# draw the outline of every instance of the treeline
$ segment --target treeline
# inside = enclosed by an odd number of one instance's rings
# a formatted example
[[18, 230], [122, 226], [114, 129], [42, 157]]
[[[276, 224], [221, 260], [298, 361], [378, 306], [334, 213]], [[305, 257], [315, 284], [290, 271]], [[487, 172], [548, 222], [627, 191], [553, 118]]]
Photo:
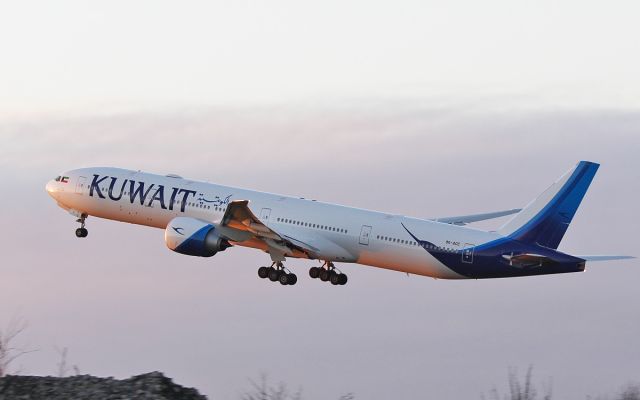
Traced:
[[[495, 387], [486, 394], [481, 395], [481, 400], [554, 400], [552, 382], [540, 385], [535, 385], [533, 381], [533, 368], [531, 365], [527, 370], [526, 374], [521, 378], [518, 374], [516, 369], [512, 368], [508, 371], [507, 388], [501, 391]], [[611, 396], [587, 396], [586, 400], [640, 400], [640, 384], [630, 384], [620, 389], [618, 393]]]
[[[531, 365], [521, 378], [516, 369], [509, 369], [507, 377], [507, 387], [499, 390], [496, 385], [486, 393], [480, 395], [480, 400], [553, 400], [554, 396], [551, 381], [546, 384], [536, 385], [533, 380], [533, 368]], [[0, 378], [9, 374], [19, 375], [21, 371], [11, 368], [17, 359], [35, 350], [23, 348], [15, 344], [17, 337], [21, 335], [27, 327], [26, 321], [14, 317], [4, 329], [0, 329]], [[271, 384], [264, 374], [259, 380], [249, 380], [248, 388], [239, 397], [243, 400], [304, 400], [302, 389], [290, 390], [287, 384], [283, 383]], [[640, 400], [640, 384], [630, 384], [609, 396], [587, 396], [586, 400]], [[79, 368], [74, 365], [70, 367], [67, 362], [67, 348], [56, 349], [60, 357], [56, 372], [58, 377], [65, 377], [70, 373], [75, 376], [79, 375]], [[340, 395], [337, 400], [354, 400], [356, 397], [354, 393]]]

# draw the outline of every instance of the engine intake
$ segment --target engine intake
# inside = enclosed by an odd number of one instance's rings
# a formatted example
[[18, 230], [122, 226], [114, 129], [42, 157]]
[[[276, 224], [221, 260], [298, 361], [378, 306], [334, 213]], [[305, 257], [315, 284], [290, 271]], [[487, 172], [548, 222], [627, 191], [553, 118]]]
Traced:
[[214, 255], [219, 251], [223, 251], [232, 245], [228, 241], [218, 235], [215, 225], [198, 219], [187, 217], [177, 217], [170, 221], [165, 230], [165, 242], [168, 248], [181, 254], [204, 257], [210, 257]]

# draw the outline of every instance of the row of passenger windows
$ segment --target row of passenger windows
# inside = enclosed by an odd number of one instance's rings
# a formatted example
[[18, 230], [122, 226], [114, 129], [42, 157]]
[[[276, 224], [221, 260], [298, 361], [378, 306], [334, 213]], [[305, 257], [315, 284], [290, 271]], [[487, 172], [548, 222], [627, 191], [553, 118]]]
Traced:
[[311, 228], [324, 230], [347, 234], [348, 230], [342, 228], [338, 228], [324, 225], [316, 224], [302, 221], [294, 220], [283, 218], [277, 218], [277, 221], [280, 222], [295, 225], [303, 226]]
[[403, 244], [413, 246], [419, 246], [418, 242], [407, 240], [378, 235], [377, 238], [378, 240], [382, 240], [390, 242], [395, 243]]
[[[191, 207], [193, 207], [207, 209], [208, 209], [212, 208], [208, 205], [201, 204], [199, 203], [194, 203], [190, 202], [186, 204]], [[177, 204], [181, 203], [178, 200]]]
[[[375, 237], [379, 240], [387, 241], [388, 242], [402, 244], [412, 246], [420, 246], [420, 244], [414, 241], [395, 238], [384, 236], [378, 235]], [[454, 253], [457, 251], [452, 248], [444, 248], [433, 245], [426, 244], [425, 247], [427, 249], [439, 250], [441, 251]]]
[[[189, 205], [187, 206], [205, 209], [212, 209], [213, 207], [213, 210], [218, 212], [222, 212], [226, 211], [226, 207], [211, 206], [209, 205], [197, 203], [190, 202], [186, 204]], [[179, 200], [177, 203], [180, 204]]]

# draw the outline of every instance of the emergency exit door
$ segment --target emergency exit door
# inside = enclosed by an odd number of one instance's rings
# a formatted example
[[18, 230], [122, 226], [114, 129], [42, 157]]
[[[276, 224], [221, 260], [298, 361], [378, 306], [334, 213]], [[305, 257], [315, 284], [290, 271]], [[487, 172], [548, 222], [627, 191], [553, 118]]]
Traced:
[[271, 213], [271, 209], [269, 208], [262, 208], [261, 211], [260, 215], [260, 219], [265, 222], [268, 222]]
[[361, 231], [359, 243], [362, 245], [369, 245], [369, 241], [372, 228], [371, 226], [363, 225]]

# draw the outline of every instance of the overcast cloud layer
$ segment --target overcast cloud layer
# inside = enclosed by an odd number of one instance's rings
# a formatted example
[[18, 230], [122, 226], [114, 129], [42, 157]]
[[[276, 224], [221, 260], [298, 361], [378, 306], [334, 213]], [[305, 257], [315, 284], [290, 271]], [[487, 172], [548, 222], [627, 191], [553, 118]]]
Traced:
[[0, 4], [0, 110], [11, 115], [30, 116], [35, 112], [50, 114], [208, 105], [247, 104], [270, 104], [313, 97], [364, 96], [433, 95], [462, 98], [525, 93], [545, 103], [606, 107], [638, 105], [640, 58], [637, 17], [640, 13], [640, 4], [633, 0], [614, 0], [605, 4], [597, 0], [483, 0], [398, 0], [305, 1], [293, 0], [251, 1], [132, 1], [116, 0], [98, 3], [75, 0], [48, 2], [25, 0]]
[[[360, 399], [474, 398], [505, 381], [507, 367], [535, 365], [539, 383], [551, 379], [558, 398], [582, 399], [588, 394], [611, 393], [627, 381], [640, 379], [640, 326], [637, 284], [640, 280], [638, 261], [591, 264], [585, 273], [545, 277], [459, 282], [436, 280], [354, 265], [340, 265], [351, 277], [347, 287], [331, 287], [304, 277], [312, 262], [291, 260], [288, 265], [302, 278], [297, 286], [285, 288], [257, 279], [256, 268], [269, 260], [264, 253], [235, 247], [210, 259], [196, 259], [172, 253], [164, 246], [162, 230], [89, 219], [90, 237], [80, 242], [74, 236], [75, 222], [44, 193], [44, 182], [66, 169], [95, 165], [112, 165], [161, 173], [175, 173], [194, 178], [421, 217], [448, 216], [523, 206], [581, 158], [603, 163], [601, 168], [560, 249], [577, 254], [602, 253], [639, 254], [635, 232], [639, 216], [637, 204], [640, 164], [638, 160], [640, 112], [595, 109], [555, 111], [487, 108], [471, 104], [446, 107], [404, 100], [325, 106], [216, 108], [158, 114], [150, 113], [1, 123], [0, 133], [5, 143], [0, 151], [4, 195], [0, 292], [0, 316], [22, 315], [31, 324], [22, 341], [41, 350], [20, 360], [26, 373], [54, 374], [58, 359], [54, 347], [69, 346], [69, 360], [86, 373], [120, 377], [159, 369], [183, 384], [196, 386], [214, 399], [234, 399], [262, 371], [295, 387], [302, 386], [307, 399], [336, 398], [340, 393], [355, 392]], [[480, 225], [490, 229], [500, 223]]]

